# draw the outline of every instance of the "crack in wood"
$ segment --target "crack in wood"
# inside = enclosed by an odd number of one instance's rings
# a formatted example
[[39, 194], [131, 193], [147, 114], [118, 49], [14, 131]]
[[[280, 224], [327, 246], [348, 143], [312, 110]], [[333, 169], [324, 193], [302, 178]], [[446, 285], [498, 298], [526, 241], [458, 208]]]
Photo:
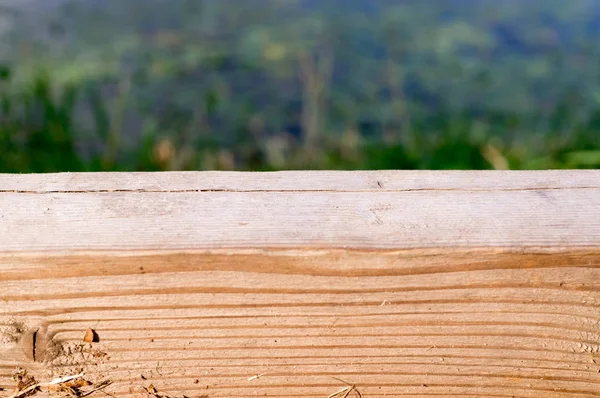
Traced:
[[34, 331], [32, 335], [32, 357], [34, 362], [37, 360], [36, 355], [37, 334], [37, 333], [40, 330], [38, 329]]

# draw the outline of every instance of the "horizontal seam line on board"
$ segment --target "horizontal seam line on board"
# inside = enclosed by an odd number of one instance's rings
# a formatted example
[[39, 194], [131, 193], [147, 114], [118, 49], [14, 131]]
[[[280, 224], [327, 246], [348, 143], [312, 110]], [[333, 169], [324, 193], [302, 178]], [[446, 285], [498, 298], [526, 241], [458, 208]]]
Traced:
[[[529, 380], [539, 380], [540, 376], [536, 375], [527, 376], [508, 374], [500, 374], [466, 373], [466, 375], [473, 377], [484, 377], [492, 379], [501, 379], [509, 377], [524, 381]], [[548, 381], [572, 383], [579, 382], [593, 385], [599, 383], [595, 380], [560, 377], [544, 377], [544, 380]], [[455, 373], [441, 372], [434, 374], [428, 374], [424, 372], [393, 372], [389, 375], [400, 376], [404, 375], [409, 376], [425, 376], [450, 377], [455, 376]], [[348, 376], [365, 374], [369, 376], [378, 375], [379, 373], [375, 371], [369, 372], [338, 372], [334, 374], [343, 376], [344, 375]], [[299, 378], [316, 377], [323, 374], [319, 372], [306, 372], [304, 373], [294, 373], [294, 378]], [[241, 373], [239, 374], [222, 374], [212, 375], [213, 378], [234, 378], [247, 376], [247, 373]], [[264, 376], [272, 377], [287, 378], [291, 374], [277, 373], [270, 373]], [[171, 380], [185, 380], [189, 378], [189, 375], [176, 376], [168, 375]], [[137, 381], [137, 377], [131, 379]]]
[[509, 188], [419, 188], [393, 189], [358, 189], [354, 190], [334, 189], [223, 189], [219, 188], [209, 189], [184, 189], [176, 190], [146, 189], [107, 189], [85, 190], [38, 190], [0, 189], [0, 193], [36, 194], [77, 193], [83, 194], [88, 193], [190, 193], [213, 192], [246, 193], [305, 193], [352, 193], [399, 192], [430, 192], [445, 191], [468, 192], [492, 192], [515, 191], [537, 191], [562, 190], [600, 189], [600, 186], [576, 186], [572, 187], [537, 187]]
[[[328, 359], [334, 360], [338, 363], [344, 363], [339, 360], [346, 360], [350, 363], [358, 365], [444, 365], [444, 364], [432, 361], [427, 361], [424, 359], [437, 359], [442, 355], [445, 360], [449, 360], [446, 364], [475, 367], [504, 367], [509, 365], [484, 363], [483, 365], [464, 363], [455, 363], [450, 361], [455, 360], [476, 360], [483, 361], [493, 359], [505, 361], [522, 361], [532, 361], [538, 363], [548, 363], [552, 364], [557, 363], [566, 366], [563, 359], [542, 359], [518, 356], [506, 357], [478, 355], [467, 355], [449, 354], [443, 352], [441, 353], [433, 353], [429, 355], [380, 355], [368, 357], [377, 361], [364, 361], [356, 360], [356, 355], [338, 355], [334, 356], [328, 355], [297, 355], [289, 357], [297, 363], [280, 363], [275, 366], [287, 367], [294, 366], [315, 366], [322, 365], [324, 362], [305, 362], [301, 363], [297, 360], [307, 359], [311, 360]], [[246, 363], [240, 363], [230, 364], [231, 361], [246, 359], [239, 356], [220, 356], [219, 360], [228, 362], [225, 364], [213, 365], [213, 363], [194, 365], [197, 367], [244, 367], [249, 365]], [[595, 370], [589, 369], [575, 369], [571, 367], [555, 367], [531, 366], [529, 365], [521, 368], [525, 369], [544, 369], [553, 370], [558, 372], [567, 371], [579, 371], [585, 373], [597, 372]], [[176, 358], [168, 358], [163, 361], [168, 362], [205, 362], [214, 361], [214, 358], [208, 358], [204, 356], [192, 357], [178, 357]], [[155, 362], [155, 358], [146, 358], [136, 357], [135, 361], [141, 363], [148, 363]], [[116, 364], [131, 362], [130, 358], [116, 359], [112, 358], [111, 361]], [[379, 362], [386, 359], [396, 359], [400, 357], [414, 359], [412, 360]], [[278, 360], [282, 357], [274, 356], [261, 356], [261, 359], [270, 360]], [[250, 357], [249, 360], [254, 360], [256, 358]]]

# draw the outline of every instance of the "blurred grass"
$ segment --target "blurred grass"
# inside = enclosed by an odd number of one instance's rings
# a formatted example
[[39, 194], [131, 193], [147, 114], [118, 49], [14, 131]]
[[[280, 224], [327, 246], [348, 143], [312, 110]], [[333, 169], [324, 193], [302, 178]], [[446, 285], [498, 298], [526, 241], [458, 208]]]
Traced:
[[[141, 136], [131, 141], [126, 121], [130, 106], [128, 98], [134, 84], [131, 80], [120, 81], [115, 87], [115, 94], [108, 99], [102, 93], [105, 85], [77, 85], [73, 83], [53, 84], [48, 74], [39, 71], [28, 84], [20, 84], [17, 89], [11, 88], [11, 71], [5, 67], [0, 70], [0, 172], [17, 173], [75, 171], [231, 170], [334, 169], [525, 169], [600, 168], [600, 151], [597, 140], [600, 127], [600, 110], [585, 124], [574, 125], [566, 134], [562, 129], [561, 121], [568, 117], [569, 108], [560, 107], [549, 118], [554, 124], [542, 134], [523, 134], [512, 136], [493, 133], [508, 131], [521, 123], [519, 114], [504, 114], [471, 116], [447, 112], [421, 120], [412, 120], [409, 142], [402, 139], [406, 131], [388, 131], [384, 134], [364, 134], [351, 125], [337, 134], [326, 132], [319, 136], [319, 146], [303, 146], [302, 136], [286, 133], [267, 134], [252, 123], [252, 112], [241, 112], [230, 117], [248, 116], [239, 120], [235, 139], [220, 140], [209, 127], [203, 132], [197, 127], [204, 125], [193, 118], [180, 117], [174, 109], [170, 115], [172, 128], [157, 120], [153, 109], [137, 110], [136, 117], [142, 121]], [[210, 89], [198, 102], [209, 116], [217, 112], [223, 96]], [[188, 138], [180, 133], [189, 131]]]
[[151, 2], [104, 0], [72, 2], [40, 14], [35, 7], [13, 15], [14, 30], [6, 38], [0, 69], [0, 172], [235, 169], [240, 170], [323, 169], [509, 169], [598, 168], [600, 164], [600, 76], [597, 72], [600, 56], [594, 38], [600, 29], [600, 11], [594, 1], [563, 2], [415, 1], [265, 0], [238, 3], [239, 8], [208, 0], [158, 0]]

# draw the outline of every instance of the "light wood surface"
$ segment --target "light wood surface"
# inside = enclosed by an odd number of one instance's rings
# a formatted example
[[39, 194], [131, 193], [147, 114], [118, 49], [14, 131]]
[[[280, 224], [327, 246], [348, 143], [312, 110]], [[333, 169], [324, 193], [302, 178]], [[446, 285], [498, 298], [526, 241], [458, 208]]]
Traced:
[[[110, 380], [114, 383], [90, 396], [233, 397], [326, 397], [345, 388], [337, 397], [397, 397], [587, 397], [600, 396], [600, 171], [525, 172], [419, 172], [131, 173], [0, 175], [0, 389], [0, 397], [13, 394], [15, 367], [24, 368], [40, 382], [84, 372], [88, 381]], [[83, 343], [87, 328], [95, 329], [99, 342]], [[356, 387], [352, 390], [338, 378]]]

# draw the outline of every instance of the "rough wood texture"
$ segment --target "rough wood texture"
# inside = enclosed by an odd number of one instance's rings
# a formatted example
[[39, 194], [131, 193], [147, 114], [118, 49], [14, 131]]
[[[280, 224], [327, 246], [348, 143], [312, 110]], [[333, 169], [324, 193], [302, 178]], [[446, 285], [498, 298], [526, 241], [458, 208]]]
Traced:
[[[40, 381], [84, 371], [90, 381], [108, 378], [115, 382], [103, 391], [116, 396], [152, 396], [143, 387], [156, 386], [157, 395], [175, 397], [325, 397], [347, 387], [336, 377], [354, 385], [363, 397], [430, 396], [497, 397], [600, 397], [600, 171], [548, 171], [544, 172], [310, 172], [258, 173], [161, 173], [0, 175], [0, 388], [0, 397], [12, 393], [11, 375], [19, 365]], [[87, 328], [95, 329], [99, 342], [83, 343]]]

